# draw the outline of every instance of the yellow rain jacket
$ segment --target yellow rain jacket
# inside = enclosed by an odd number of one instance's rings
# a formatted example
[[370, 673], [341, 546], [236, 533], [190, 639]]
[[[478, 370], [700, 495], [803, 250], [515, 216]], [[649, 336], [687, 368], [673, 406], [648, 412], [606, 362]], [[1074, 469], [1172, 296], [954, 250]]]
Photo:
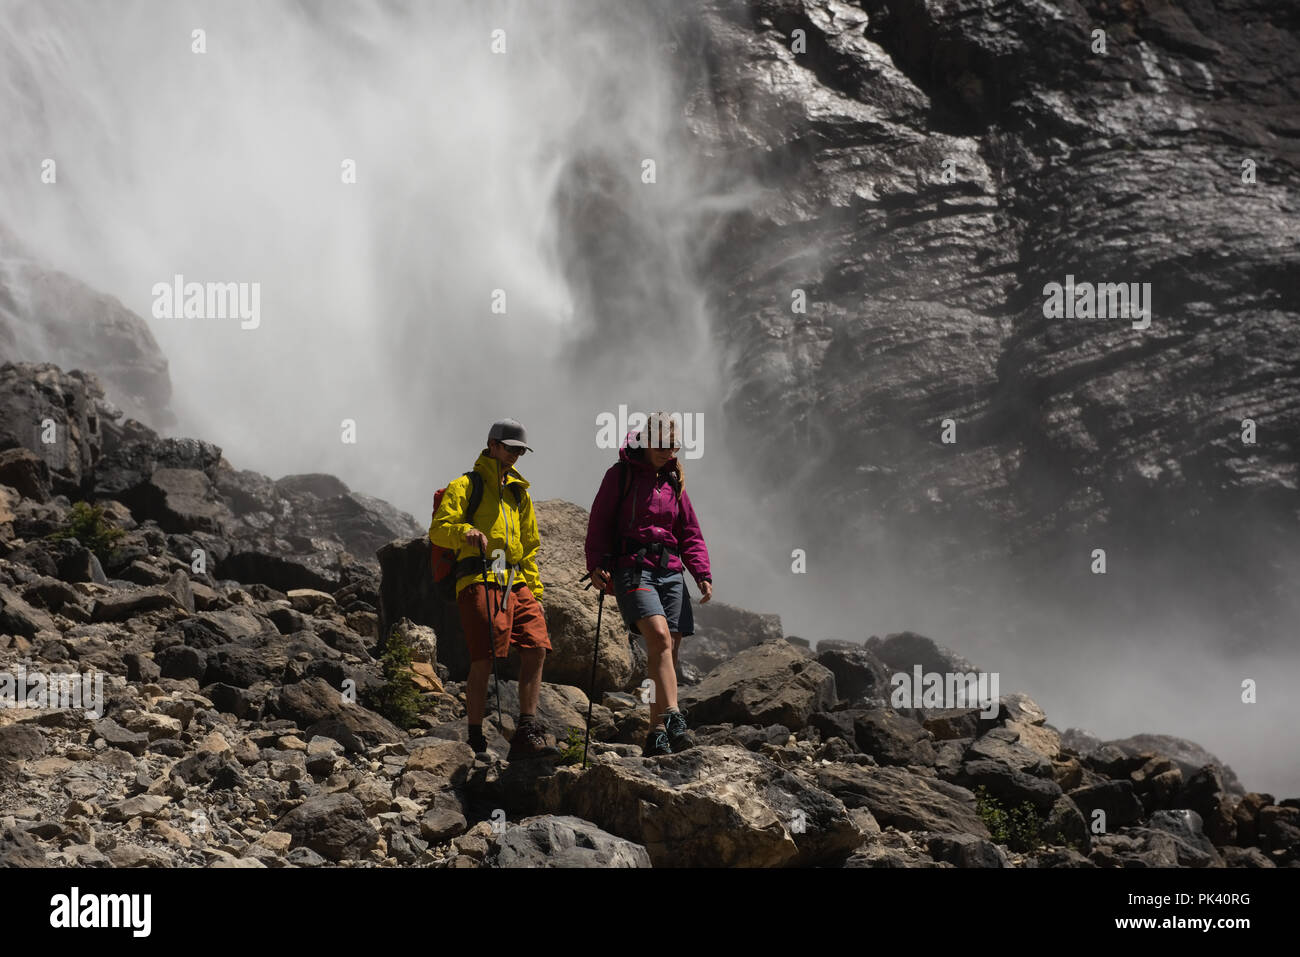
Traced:
[[[469, 476], [461, 475], [449, 483], [431, 522], [429, 537], [434, 546], [456, 550], [456, 562], [472, 558], [474, 571], [457, 576], [456, 594], [474, 582], [483, 580], [480, 555], [476, 547], [466, 543], [466, 535], [472, 526], [484, 533], [488, 540], [487, 552], [489, 578], [493, 577], [494, 554], [499, 548], [504, 554], [504, 563], [496, 562], [496, 582], [506, 585], [511, 567], [516, 569], [513, 582], [526, 584], [535, 598], [541, 602], [543, 591], [536, 558], [540, 541], [527, 481], [513, 467], [508, 470], [505, 488], [500, 481], [501, 464], [484, 451], [477, 459], [473, 470], [482, 477], [484, 485], [482, 497], [471, 525], [465, 515], [471, 489]], [[522, 486], [518, 507], [510, 485]]]

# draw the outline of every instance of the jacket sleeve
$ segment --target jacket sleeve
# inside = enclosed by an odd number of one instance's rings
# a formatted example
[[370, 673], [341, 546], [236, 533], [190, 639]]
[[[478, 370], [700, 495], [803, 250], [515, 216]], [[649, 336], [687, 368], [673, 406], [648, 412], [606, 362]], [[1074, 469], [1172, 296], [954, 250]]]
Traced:
[[531, 495], [525, 492], [520, 509], [520, 537], [523, 555], [519, 564], [524, 582], [537, 600], [541, 602], [543, 595], [543, 587], [540, 577], [537, 557], [540, 541]]
[[711, 581], [711, 573], [709, 557], [698, 519], [685, 489], [683, 488], [673, 530], [683, 564], [690, 571], [697, 585], [707, 580]]
[[591, 507], [585, 543], [585, 555], [588, 572], [603, 566], [605, 557], [614, 552], [614, 526], [616, 519], [614, 512], [618, 504], [618, 483], [620, 472], [619, 466], [612, 466], [607, 470]]
[[465, 476], [460, 476], [448, 484], [438, 508], [432, 518], [428, 537], [435, 547], [459, 549], [465, 545], [465, 536], [472, 526], [462, 520], [468, 502], [469, 486], [470, 480]]

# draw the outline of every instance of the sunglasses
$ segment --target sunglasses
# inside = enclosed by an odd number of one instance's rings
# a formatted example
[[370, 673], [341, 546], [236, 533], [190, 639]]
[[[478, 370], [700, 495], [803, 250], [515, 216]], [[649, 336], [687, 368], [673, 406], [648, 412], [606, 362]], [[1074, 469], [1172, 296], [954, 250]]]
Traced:
[[498, 441], [498, 444], [502, 446], [508, 453], [520, 456], [526, 454], [527, 450], [521, 447], [514, 447], [506, 445], [502, 442]]

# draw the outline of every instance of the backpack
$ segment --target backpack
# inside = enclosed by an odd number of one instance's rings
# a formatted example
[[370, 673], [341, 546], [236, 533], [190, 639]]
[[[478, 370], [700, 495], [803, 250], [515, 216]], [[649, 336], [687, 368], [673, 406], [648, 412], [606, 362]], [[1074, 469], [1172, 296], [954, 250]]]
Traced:
[[[434, 545], [431, 554], [431, 567], [436, 589], [439, 596], [448, 601], [454, 601], [456, 596], [457, 566], [457, 550], [442, 548]], [[477, 472], [472, 470], [463, 474], [470, 480], [470, 494], [462, 520], [471, 524], [482, 499], [484, 488], [484, 480]], [[435, 516], [446, 491], [446, 486], [436, 491], [433, 502], [433, 513]], [[522, 493], [519, 484], [510, 485], [518, 508], [522, 503]]]

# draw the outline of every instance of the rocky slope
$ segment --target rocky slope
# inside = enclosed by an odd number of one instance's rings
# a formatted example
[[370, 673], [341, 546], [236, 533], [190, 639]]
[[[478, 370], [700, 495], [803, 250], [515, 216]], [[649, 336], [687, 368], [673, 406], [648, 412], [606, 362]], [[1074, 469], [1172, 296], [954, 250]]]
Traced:
[[[429, 548], [414, 520], [325, 476], [268, 477], [233, 470], [207, 442], [159, 438], [106, 404], [95, 376], [12, 363], [0, 368], [0, 414], [17, 443], [0, 452], [0, 693], [7, 675], [94, 673], [103, 677], [103, 709], [0, 707], [0, 864], [11, 866], [769, 866], [931, 867], [1294, 866], [1300, 863], [1300, 801], [1244, 791], [1229, 769], [1190, 742], [1150, 735], [1106, 743], [1075, 730], [1060, 734], [1025, 694], [1004, 694], [994, 710], [893, 708], [888, 700], [890, 674], [912, 670], [969, 671], [972, 665], [923, 636], [905, 633], [861, 644], [787, 641], [776, 619], [726, 607], [700, 607], [701, 635], [684, 670], [682, 699], [701, 744], [682, 754], [644, 760], [638, 750], [649, 720], [636, 692], [645, 672], [609, 609], [604, 617], [590, 768], [504, 761], [506, 739], [490, 725], [491, 759], [478, 761], [464, 742], [463, 655], [455, 624], [421, 584]], [[548, 623], [557, 652], [549, 662], [538, 716], [558, 740], [585, 721], [596, 599], [577, 586], [585, 512], [567, 502], [538, 502]], [[390, 626], [407, 639], [427, 710], [406, 730], [362, 704], [386, 682], [376, 654]], [[80, 498], [94, 501], [126, 535], [97, 555], [81, 539], [54, 538]], [[518, 685], [503, 675], [500, 692], [508, 736]], [[45, 418], [54, 421], [53, 442], [40, 441]]]
[[[736, 189], [750, 181], [762, 199], [722, 218], [700, 274], [712, 290], [729, 391], [729, 444], [783, 449], [758, 475], [782, 503], [799, 502], [828, 539], [868, 549], [878, 526], [893, 533], [880, 547], [893, 557], [906, 542], [920, 567], [932, 569], [1010, 553], [1029, 556], [1027, 567], [1102, 539], [1178, 582], [1191, 568], [1212, 605], [1248, 589], [1258, 604], [1286, 600], [1300, 508], [1300, 365], [1300, 225], [1295, 188], [1300, 167], [1300, 19], [1295, 6], [1258, 0], [1172, 4], [1159, 0], [1070, 0], [1060, 3], [996, 3], [989, 0], [718, 0], [695, 5], [669, 22], [679, 45], [688, 126], [707, 168]], [[1153, 310], [1148, 330], [1119, 319], [1044, 319], [1044, 285], [1079, 281], [1151, 283]], [[594, 303], [619, 281], [589, 277]], [[1247, 417], [1259, 426], [1257, 444], [1241, 441]], [[955, 445], [940, 441], [945, 418], [956, 423]], [[797, 289], [808, 297], [805, 314], [791, 308]], [[1095, 51], [1094, 30], [1105, 31], [1105, 53]], [[791, 49], [800, 30], [807, 49]]]

